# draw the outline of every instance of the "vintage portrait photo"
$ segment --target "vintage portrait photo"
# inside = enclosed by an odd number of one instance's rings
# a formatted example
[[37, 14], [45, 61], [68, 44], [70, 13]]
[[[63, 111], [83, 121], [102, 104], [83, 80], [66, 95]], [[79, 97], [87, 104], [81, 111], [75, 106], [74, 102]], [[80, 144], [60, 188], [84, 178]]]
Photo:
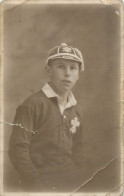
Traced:
[[123, 14], [121, 1], [63, 1], [16, 1], [7, 1], [3, 3], [3, 38], [2, 42], [3, 50], [2, 60], [3, 88], [3, 118], [1, 121], [3, 137], [3, 188], [2, 190], [5, 195], [24, 195], [22, 193], [34, 195], [62, 195], [102, 196], [120, 196], [123, 192], [123, 169], [122, 122], [123, 114], [122, 109], [123, 91], [122, 32], [122, 16]]

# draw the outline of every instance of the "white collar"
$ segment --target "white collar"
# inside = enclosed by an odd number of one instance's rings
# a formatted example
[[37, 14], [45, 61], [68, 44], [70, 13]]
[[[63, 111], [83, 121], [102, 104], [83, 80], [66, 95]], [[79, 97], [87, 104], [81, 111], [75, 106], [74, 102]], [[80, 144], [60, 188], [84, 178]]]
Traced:
[[[47, 97], [49, 98], [56, 97], [57, 99], [58, 101], [60, 97], [58, 94], [55, 93], [55, 92], [52, 88], [47, 82], [43, 87], [42, 90]], [[65, 107], [63, 108], [67, 108], [77, 104], [77, 102], [72, 92], [71, 91], [68, 97], [68, 101]]]
[[55, 97], [59, 97], [59, 95], [55, 93], [55, 92], [52, 88], [47, 82], [42, 88], [42, 90], [47, 97], [50, 98]]

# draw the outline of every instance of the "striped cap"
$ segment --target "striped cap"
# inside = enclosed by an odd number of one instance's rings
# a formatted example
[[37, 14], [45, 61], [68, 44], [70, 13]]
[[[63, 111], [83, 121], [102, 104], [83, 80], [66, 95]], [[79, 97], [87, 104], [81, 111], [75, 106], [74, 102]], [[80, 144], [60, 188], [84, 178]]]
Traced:
[[84, 69], [84, 65], [83, 58], [81, 52], [76, 48], [72, 48], [74, 47], [69, 46], [65, 43], [61, 43], [61, 45], [59, 46], [57, 46], [51, 49], [49, 52], [47, 60], [47, 65], [49, 65], [49, 61], [53, 59], [61, 58], [62, 59], [73, 60], [77, 62], [79, 62], [80, 66], [80, 70], [83, 71]]

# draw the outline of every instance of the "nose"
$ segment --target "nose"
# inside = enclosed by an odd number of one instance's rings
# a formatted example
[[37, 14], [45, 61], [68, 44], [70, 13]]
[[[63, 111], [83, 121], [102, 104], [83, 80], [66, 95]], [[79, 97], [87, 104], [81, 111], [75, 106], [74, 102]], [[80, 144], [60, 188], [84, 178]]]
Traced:
[[67, 67], [65, 69], [65, 75], [66, 77], [70, 77], [70, 69], [71, 68]]

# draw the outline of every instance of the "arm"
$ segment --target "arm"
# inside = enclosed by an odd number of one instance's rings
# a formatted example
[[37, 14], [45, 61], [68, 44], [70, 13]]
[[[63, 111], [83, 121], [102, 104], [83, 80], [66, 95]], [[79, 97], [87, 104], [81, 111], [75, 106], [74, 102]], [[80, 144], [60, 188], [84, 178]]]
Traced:
[[[34, 128], [34, 124], [36, 120], [36, 117], [34, 113], [27, 107], [19, 107], [16, 112], [15, 118], [13, 124], [13, 129], [12, 134], [10, 140], [9, 149], [9, 153], [10, 159], [13, 165], [20, 175], [22, 180], [30, 182], [35, 181], [38, 179], [38, 174], [37, 170], [34, 166], [30, 158], [29, 152], [30, 148], [30, 144], [33, 132], [32, 134], [32, 132]], [[18, 126], [19, 125], [21, 126]], [[22, 127], [24, 128], [21, 128]]]

